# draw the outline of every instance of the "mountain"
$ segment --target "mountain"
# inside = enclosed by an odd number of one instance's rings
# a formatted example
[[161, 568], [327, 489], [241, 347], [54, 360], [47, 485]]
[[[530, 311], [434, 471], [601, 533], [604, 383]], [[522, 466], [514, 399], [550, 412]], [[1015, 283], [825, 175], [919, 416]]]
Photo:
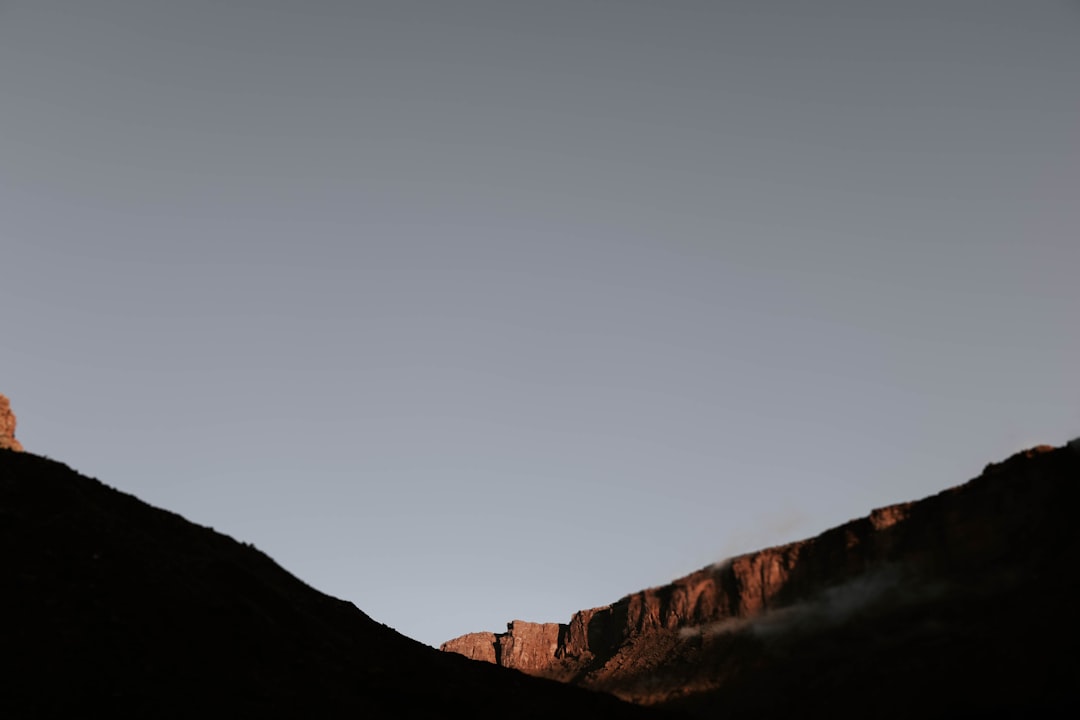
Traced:
[[[106, 486], [56, 461], [4, 448], [0, 452], [0, 643], [5, 658], [0, 705], [5, 717], [82, 717], [87, 715], [293, 717], [494, 717], [506, 714], [526, 718], [578, 715], [630, 719], [672, 716], [589, 691], [439, 651], [405, 637], [365, 615], [353, 605], [318, 592], [288, 573], [258, 550]], [[432, 598], [432, 612], [438, 612], [438, 596]]]
[[608, 606], [579, 611], [566, 624], [511, 621], [506, 633], [472, 633], [444, 643], [442, 650], [579, 686], [603, 690], [644, 705], [684, 710], [698, 717], [772, 717], [826, 713], [841, 717], [1076, 716], [1080, 706], [1080, 659], [1075, 608], [1080, 586], [1074, 573], [1080, 545], [1076, 516], [1080, 503], [1080, 440], [1058, 449], [1042, 445], [986, 467], [980, 477], [922, 500], [885, 507], [809, 539], [732, 558], [664, 585], [628, 595]]

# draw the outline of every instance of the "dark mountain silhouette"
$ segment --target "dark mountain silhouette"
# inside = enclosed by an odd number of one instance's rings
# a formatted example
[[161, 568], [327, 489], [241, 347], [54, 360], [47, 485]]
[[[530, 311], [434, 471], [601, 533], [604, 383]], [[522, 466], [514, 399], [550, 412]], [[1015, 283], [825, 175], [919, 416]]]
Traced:
[[109, 713], [124, 716], [352, 717], [379, 718], [513, 715], [528, 718], [583, 715], [608, 718], [646, 718], [666, 715], [612, 697], [444, 653], [407, 638], [368, 617], [351, 604], [322, 594], [304, 584], [256, 549], [80, 475], [61, 463], [26, 453], [0, 449], [0, 618], [0, 646], [4, 656], [0, 713], [5, 717], [85, 717]]
[[1074, 566], [1080, 551], [1076, 514], [1080, 504], [1080, 441], [1061, 448], [1037, 447], [990, 466], [976, 479], [922, 500], [883, 508], [810, 539], [736, 557], [662, 586], [631, 594], [608, 606], [577, 612], [568, 624], [512, 622], [505, 633], [473, 633], [445, 643], [442, 649], [587, 688], [602, 689], [641, 704], [682, 709], [701, 717], [771, 717], [828, 714], [846, 717], [1080, 717], [1080, 636], [1075, 609], [1079, 591]]

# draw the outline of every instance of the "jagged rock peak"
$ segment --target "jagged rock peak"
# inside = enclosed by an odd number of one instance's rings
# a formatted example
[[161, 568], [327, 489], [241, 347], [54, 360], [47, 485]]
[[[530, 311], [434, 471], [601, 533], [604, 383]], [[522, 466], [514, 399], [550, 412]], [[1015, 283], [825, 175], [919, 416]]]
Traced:
[[0, 448], [22, 451], [23, 447], [15, 437], [16, 418], [10, 407], [10, 403], [8, 398], [0, 393]]

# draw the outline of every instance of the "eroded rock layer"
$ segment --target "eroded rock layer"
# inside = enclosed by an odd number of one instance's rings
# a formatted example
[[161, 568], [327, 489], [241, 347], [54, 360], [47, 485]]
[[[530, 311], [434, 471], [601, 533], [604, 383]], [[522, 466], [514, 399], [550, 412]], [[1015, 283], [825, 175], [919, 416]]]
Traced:
[[895, 693], [882, 716], [925, 710], [918, 703], [941, 694], [944, 710], [1039, 706], [1073, 702], [1064, 691], [1080, 673], [1080, 663], [1063, 648], [1074, 646], [1078, 634], [1067, 610], [1075, 594], [1062, 571], [1080, 548], [1071, 513], [1080, 498], [1080, 444], [1058, 448], [1039, 446], [987, 467], [978, 478], [922, 500], [885, 507], [810, 539], [743, 555], [702, 569], [669, 584], [628, 595], [610, 605], [576, 612], [567, 624], [510, 623], [506, 634], [475, 633], [444, 643], [443, 650], [612, 693], [637, 702], [668, 705], [706, 714], [713, 711], [781, 712], [801, 697], [806, 706], [854, 703], [881, 693]]

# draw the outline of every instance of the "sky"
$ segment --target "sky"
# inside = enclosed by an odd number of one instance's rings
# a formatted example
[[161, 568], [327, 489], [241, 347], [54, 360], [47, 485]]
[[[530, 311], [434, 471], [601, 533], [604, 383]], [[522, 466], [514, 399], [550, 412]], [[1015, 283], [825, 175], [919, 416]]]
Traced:
[[431, 646], [470, 631], [501, 631], [510, 619], [555, 622], [739, 553], [811, 536], [881, 506], [924, 497], [977, 476], [985, 465], [1036, 443], [1062, 444], [1080, 434], [1080, 91], [1080, 3], [1056, 0], [646, 1], [0, 0], [0, 284], [6, 309], [0, 341], [0, 391], [10, 397], [25, 448], [259, 548], [312, 587], [350, 601], [377, 620]]

